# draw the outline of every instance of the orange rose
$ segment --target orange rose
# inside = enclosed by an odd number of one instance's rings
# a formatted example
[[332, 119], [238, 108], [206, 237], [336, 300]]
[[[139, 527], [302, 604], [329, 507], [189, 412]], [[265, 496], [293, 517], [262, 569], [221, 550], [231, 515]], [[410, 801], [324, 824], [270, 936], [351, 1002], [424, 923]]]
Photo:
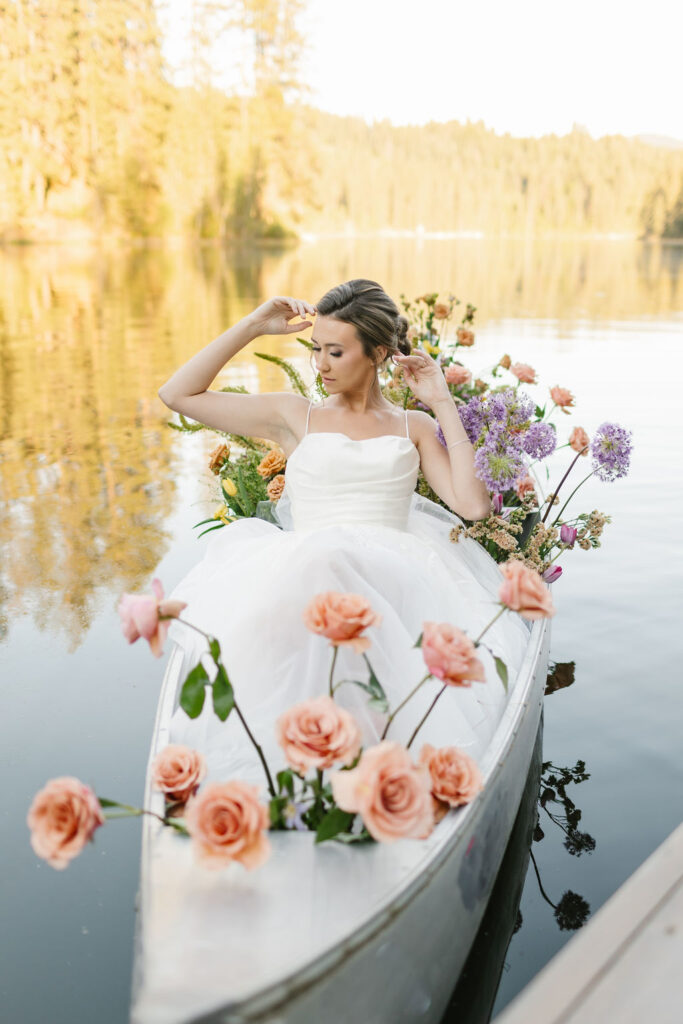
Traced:
[[162, 792], [170, 799], [180, 802], [185, 802], [194, 794], [206, 774], [206, 763], [202, 754], [184, 745], [168, 745], [157, 755], [152, 764], [152, 786]]
[[472, 378], [471, 371], [461, 365], [455, 363], [445, 367], [444, 374], [447, 384], [454, 386], [460, 386], [470, 382]]
[[527, 475], [516, 482], [515, 487], [515, 491], [519, 499], [522, 500], [527, 493], [531, 493], [535, 494], [535, 485], [533, 479], [528, 475]]
[[521, 363], [516, 363], [509, 367], [510, 371], [520, 382], [530, 384], [535, 384], [537, 381], [536, 371], [530, 365]]
[[160, 657], [163, 652], [163, 647], [170, 623], [159, 617], [177, 618], [182, 610], [187, 606], [185, 602], [174, 600], [164, 600], [163, 586], [158, 578], [154, 578], [151, 585], [155, 596], [124, 594], [121, 598], [117, 609], [121, 620], [124, 635], [130, 644], [142, 637], [147, 640], [154, 655]]
[[370, 648], [370, 639], [360, 635], [365, 628], [382, 623], [381, 616], [373, 611], [368, 600], [362, 595], [332, 592], [326, 592], [316, 596], [305, 609], [303, 615], [304, 624], [314, 632], [327, 637], [334, 646], [351, 646], [358, 654]]
[[456, 747], [444, 747], [437, 749], [426, 743], [422, 748], [419, 759], [421, 763], [426, 765], [430, 773], [433, 796], [452, 807], [456, 807], [469, 802], [483, 789], [483, 780], [476, 762], [463, 751]]
[[456, 627], [448, 623], [424, 622], [421, 648], [425, 663], [431, 674], [452, 686], [470, 686], [472, 681], [486, 682], [484, 666], [476, 656], [476, 648], [468, 636]]
[[268, 497], [272, 502], [277, 502], [281, 497], [285, 484], [285, 476], [282, 474], [278, 474], [268, 483], [266, 489]]
[[434, 307], [434, 315], [435, 319], [446, 319], [450, 314], [450, 308], [446, 303], [437, 302]]
[[582, 427], [577, 426], [572, 429], [569, 439], [569, 444], [571, 448], [585, 456], [588, 456], [589, 452], [586, 446], [588, 446], [590, 442], [588, 434]]
[[499, 589], [499, 600], [510, 609], [518, 612], [525, 618], [531, 620], [552, 617], [555, 613], [549, 590], [539, 574], [517, 559], [499, 565], [505, 579]]
[[30, 842], [34, 852], [57, 870], [65, 869], [70, 861], [80, 853], [87, 842], [91, 840], [96, 829], [105, 823], [105, 819], [101, 807], [93, 791], [75, 777], [60, 777], [51, 780], [34, 797], [27, 816], [27, 824], [31, 832]]
[[267, 807], [258, 801], [259, 787], [237, 780], [209, 784], [195, 796], [188, 800], [185, 813], [185, 823], [193, 841], [196, 858], [206, 867], [219, 869], [234, 859], [250, 870], [259, 866], [267, 860], [271, 847], [266, 833], [269, 826], [269, 812]]
[[506, 354], [501, 357], [499, 361], [499, 365], [506, 369], [510, 369], [511, 365], [511, 360], [510, 355]]
[[287, 459], [281, 449], [274, 448], [265, 455], [257, 467], [257, 471], [262, 477], [266, 478], [279, 473], [285, 469]]
[[564, 413], [569, 414], [568, 409], [574, 405], [574, 397], [570, 391], [564, 388], [557, 386], [555, 386], [550, 389], [550, 394], [553, 401], [557, 406], [561, 408]]
[[475, 337], [473, 331], [462, 326], [459, 326], [456, 331], [457, 341], [461, 346], [470, 347], [474, 344], [474, 339]]
[[288, 762], [294, 770], [303, 775], [309, 768], [326, 769], [338, 762], [349, 765], [359, 753], [361, 742], [361, 732], [351, 714], [341, 707], [329, 696], [322, 696], [317, 698], [301, 702], [280, 715], [276, 722], [276, 736]]
[[230, 446], [224, 443], [220, 444], [211, 451], [209, 458], [209, 468], [213, 473], [217, 474], [224, 463], [228, 460], [230, 452]]
[[357, 767], [352, 770], [333, 772], [330, 777], [334, 799], [341, 809], [360, 814], [369, 833], [378, 841], [390, 842], [400, 838], [426, 838], [434, 829], [434, 812], [431, 794], [431, 782], [429, 772], [423, 765], [415, 765], [406, 749], [394, 742], [384, 741], [364, 751]]

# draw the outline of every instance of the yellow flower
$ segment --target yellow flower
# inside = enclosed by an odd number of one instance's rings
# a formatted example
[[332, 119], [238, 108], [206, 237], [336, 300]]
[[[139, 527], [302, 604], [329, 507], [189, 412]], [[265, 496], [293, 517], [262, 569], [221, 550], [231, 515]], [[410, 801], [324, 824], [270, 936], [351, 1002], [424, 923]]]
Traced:
[[213, 515], [213, 519], [221, 519], [227, 512], [227, 507], [223, 504], [217, 509]]
[[222, 486], [224, 493], [230, 497], [236, 496], [237, 492], [237, 488], [234, 482], [231, 478], [227, 477], [222, 480]]
[[431, 354], [438, 354], [440, 350], [437, 345], [433, 345], [427, 342], [424, 342], [423, 345], [424, 350]]

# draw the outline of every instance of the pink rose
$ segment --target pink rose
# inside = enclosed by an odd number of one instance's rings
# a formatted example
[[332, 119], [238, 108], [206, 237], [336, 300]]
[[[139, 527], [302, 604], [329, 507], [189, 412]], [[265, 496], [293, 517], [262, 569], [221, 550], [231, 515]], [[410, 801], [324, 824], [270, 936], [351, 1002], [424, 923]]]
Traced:
[[323, 696], [301, 702], [280, 715], [276, 722], [276, 736], [290, 766], [303, 775], [310, 768], [327, 769], [337, 762], [349, 765], [359, 753], [362, 739], [360, 729], [349, 712], [342, 708], [329, 696]]
[[471, 639], [456, 627], [448, 623], [424, 622], [421, 648], [425, 663], [431, 674], [450, 686], [470, 686], [472, 681], [486, 682], [485, 670], [482, 663], [476, 656], [476, 649]]
[[447, 384], [454, 386], [460, 386], [470, 382], [472, 378], [471, 371], [465, 367], [455, 363], [445, 367], [444, 374]]
[[60, 777], [51, 780], [34, 797], [27, 816], [27, 824], [31, 832], [31, 846], [36, 854], [47, 861], [54, 868], [60, 870], [65, 869], [70, 861], [80, 853], [87, 842], [93, 838], [95, 830], [106, 822], [95, 792], [75, 777]]
[[269, 812], [267, 807], [258, 801], [259, 787], [237, 780], [227, 782], [211, 783], [186, 803], [185, 823], [192, 838], [197, 859], [206, 867], [219, 869], [234, 859], [250, 870], [259, 866], [267, 860], [271, 847], [266, 833], [269, 826]]
[[429, 771], [423, 766], [414, 764], [407, 750], [395, 742], [383, 741], [363, 752], [356, 769], [333, 772], [330, 777], [334, 799], [341, 809], [360, 814], [369, 833], [378, 841], [390, 842], [400, 838], [426, 838], [432, 831], [435, 823]]
[[534, 384], [537, 382], [536, 371], [530, 365], [522, 363], [515, 363], [510, 366], [510, 371], [521, 383]]
[[333, 646], [351, 646], [358, 654], [370, 648], [370, 639], [360, 635], [365, 628], [382, 623], [381, 616], [373, 611], [368, 600], [362, 595], [332, 592], [326, 592], [317, 595], [304, 610], [303, 619], [306, 626], [312, 631], [328, 638]]
[[475, 336], [473, 331], [460, 325], [456, 331], [457, 343], [462, 346], [466, 347], [470, 347], [474, 345]]
[[450, 314], [450, 306], [445, 303], [437, 302], [434, 307], [434, 317], [437, 319], [446, 319]]
[[483, 780], [479, 769], [475, 761], [463, 751], [456, 747], [443, 747], [437, 749], [426, 743], [422, 748], [419, 759], [422, 764], [426, 765], [430, 773], [433, 796], [452, 807], [456, 807], [469, 802], [483, 789]]
[[154, 788], [164, 793], [169, 799], [180, 802], [184, 802], [195, 793], [200, 783], [206, 775], [206, 763], [202, 754], [184, 745], [168, 745], [155, 758], [152, 765], [152, 784]]
[[148, 641], [153, 654], [158, 657], [162, 656], [164, 644], [170, 623], [159, 616], [177, 618], [182, 610], [186, 607], [186, 603], [176, 600], [163, 600], [164, 594], [161, 582], [157, 577], [151, 581], [155, 596], [124, 594], [121, 598], [117, 609], [121, 619], [123, 632], [129, 643], [133, 643], [142, 637]]
[[516, 482], [515, 487], [515, 491], [519, 499], [522, 500], [527, 493], [535, 493], [535, 485], [533, 479], [528, 475], [527, 475]]
[[585, 430], [581, 427], [577, 426], [572, 429], [569, 439], [569, 444], [571, 448], [577, 452], [579, 452], [584, 456], [588, 456], [589, 452], [587, 447], [590, 442], [589, 436]]
[[561, 387], [555, 386], [550, 389], [550, 394], [553, 401], [564, 412], [568, 414], [568, 408], [574, 405], [574, 397], [570, 391]]
[[499, 597], [502, 603], [512, 610], [518, 612], [525, 618], [531, 620], [553, 617], [555, 611], [550, 594], [539, 574], [518, 560], [512, 560], [499, 565], [505, 579], [499, 589]]

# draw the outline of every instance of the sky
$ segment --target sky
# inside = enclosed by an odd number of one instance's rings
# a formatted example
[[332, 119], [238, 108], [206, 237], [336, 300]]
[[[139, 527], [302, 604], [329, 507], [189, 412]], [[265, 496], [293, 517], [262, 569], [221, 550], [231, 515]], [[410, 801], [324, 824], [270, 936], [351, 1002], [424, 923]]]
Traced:
[[[336, 114], [361, 116], [369, 122], [387, 118], [396, 124], [420, 124], [432, 121], [482, 122], [497, 133], [518, 136], [566, 135], [576, 123], [596, 138], [606, 134], [658, 134], [683, 140], [683, 83], [681, 49], [683, 34], [683, 4], [678, 0], [572, 0], [572, 4], [538, 0], [416, 0], [402, 6], [399, 0], [311, 0], [299, 23], [307, 39], [307, 53], [302, 67], [307, 103]], [[167, 53], [172, 64], [181, 64], [185, 48], [183, 18], [191, 7], [191, 0], [171, 0]], [[221, 43], [220, 61], [226, 67], [225, 88], [239, 87], [240, 50], [244, 51], [244, 41], [236, 38]]]

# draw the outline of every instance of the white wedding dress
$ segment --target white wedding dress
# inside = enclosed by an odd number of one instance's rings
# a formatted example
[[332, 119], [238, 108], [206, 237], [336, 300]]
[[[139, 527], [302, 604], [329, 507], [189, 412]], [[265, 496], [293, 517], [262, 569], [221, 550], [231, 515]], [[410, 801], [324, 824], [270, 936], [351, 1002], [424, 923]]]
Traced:
[[[465, 538], [454, 544], [448, 535], [460, 518], [415, 492], [420, 453], [407, 433], [354, 440], [339, 432], [309, 432], [310, 404], [305, 435], [287, 460], [285, 488], [276, 508], [280, 527], [259, 518], [241, 519], [209, 535], [205, 555], [167, 596], [188, 602], [181, 616], [216, 637], [239, 704], [274, 773], [286, 766], [273, 729], [278, 714], [298, 702], [327, 693], [332, 651], [329, 641], [304, 626], [303, 611], [316, 594], [327, 591], [362, 594], [382, 617], [379, 625], [366, 630], [372, 644], [366, 654], [394, 709], [426, 673], [421, 649], [413, 647], [426, 621], [451, 622], [474, 639], [497, 612], [497, 593], [502, 577], [498, 566], [477, 542]], [[417, 756], [423, 742], [459, 746], [479, 761], [501, 717], [506, 697], [489, 651], [479, 648], [478, 655], [486, 667], [486, 682], [445, 690], [411, 748]], [[235, 712], [223, 724], [217, 719], [208, 696], [201, 715], [192, 721], [178, 708], [172, 720], [170, 742], [187, 744], [205, 753], [211, 779], [241, 778], [264, 784], [263, 770]], [[517, 614], [506, 611], [483, 639], [507, 663], [511, 693], [529, 636], [528, 626]], [[335, 692], [335, 700], [352, 712], [362, 729], [365, 747], [378, 741], [387, 716], [368, 708], [365, 692], [346, 683]], [[439, 680], [429, 680], [397, 715], [386, 738], [405, 742], [441, 687]], [[183, 672], [187, 673], [207, 649], [202, 635], [174, 620], [168, 635], [184, 649]], [[334, 680], [369, 678], [364, 656], [341, 646], [336, 662]], [[213, 677], [211, 658], [206, 654], [201, 660]]]

